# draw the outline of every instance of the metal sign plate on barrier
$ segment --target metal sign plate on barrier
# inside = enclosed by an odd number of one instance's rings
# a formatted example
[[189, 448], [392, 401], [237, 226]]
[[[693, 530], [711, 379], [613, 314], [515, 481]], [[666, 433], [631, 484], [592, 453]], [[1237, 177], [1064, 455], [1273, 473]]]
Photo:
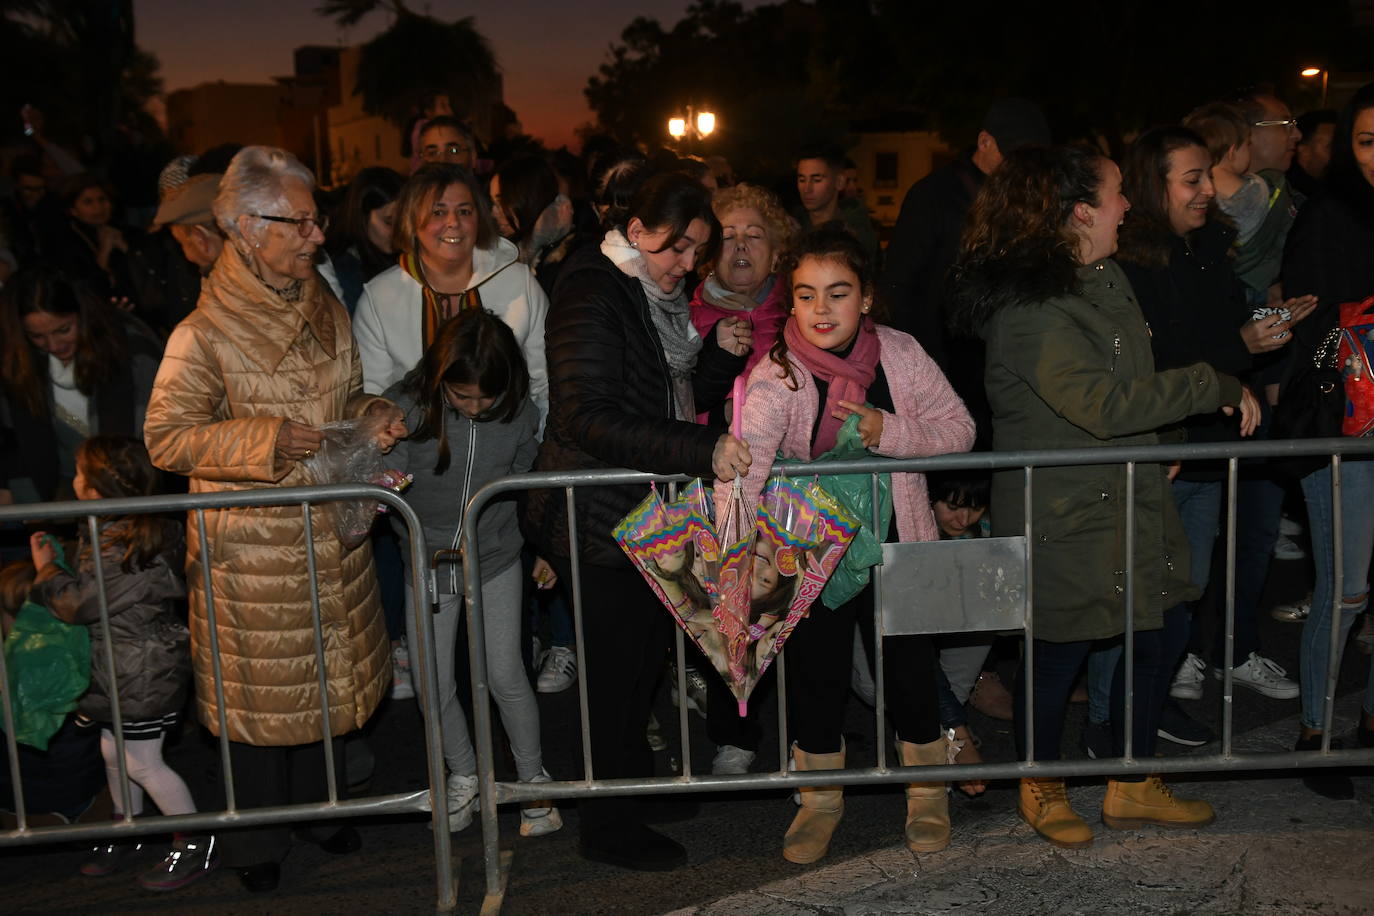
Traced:
[[883, 544], [882, 603], [885, 635], [936, 634], [1023, 628], [1026, 605], [1026, 556], [1025, 537], [1013, 537], [889, 543]]

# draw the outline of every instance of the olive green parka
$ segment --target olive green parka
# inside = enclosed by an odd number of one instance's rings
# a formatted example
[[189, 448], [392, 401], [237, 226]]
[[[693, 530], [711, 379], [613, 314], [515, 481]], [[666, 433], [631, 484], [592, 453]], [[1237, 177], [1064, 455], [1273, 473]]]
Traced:
[[[961, 276], [962, 295], [993, 300], [991, 314], [981, 330], [987, 345], [985, 384], [993, 415], [994, 449], [1013, 450], [1154, 445], [1161, 441], [1155, 430], [1193, 415], [1240, 403], [1241, 383], [1203, 363], [1156, 373], [1147, 327], [1124, 272], [1109, 258], [1077, 269], [1077, 288], [1048, 290], [1045, 275], [1031, 277], [1013, 269]], [[1126, 470], [1123, 464], [1039, 468], [1033, 472], [1033, 635], [1056, 643], [1104, 638], [1124, 633], [1126, 609]], [[1164, 465], [1140, 463], [1136, 469], [1135, 630], [1159, 629], [1164, 609], [1199, 596], [1189, 579], [1189, 552]], [[1005, 536], [1024, 534], [1024, 471], [1014, 470], [994, 475], [991, 510], [994, 534]]]

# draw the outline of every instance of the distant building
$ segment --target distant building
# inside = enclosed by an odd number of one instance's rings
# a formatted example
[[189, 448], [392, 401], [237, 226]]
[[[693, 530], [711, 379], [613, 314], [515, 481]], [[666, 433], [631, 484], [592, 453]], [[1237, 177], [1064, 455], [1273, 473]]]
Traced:
[[847, 153], [855, 163], [862, 197], [875, 223], [883, 227], [895, 225], [906, 192], [913, 184], [953, 158], [955, 153], [936, 132], [924, 129], [924, 120], [901, 114], [850, 125], [851, 132], [856, 141]]
[[216, 145], [229, 143], [280, 145], [280, 134], [277, 121], [277, 110], [280, 104], [280, 87], [276, 85], [231, 83], [216, 81], [169, 93], [166, 102], [168, 135], [178, 152], [196, 154]]

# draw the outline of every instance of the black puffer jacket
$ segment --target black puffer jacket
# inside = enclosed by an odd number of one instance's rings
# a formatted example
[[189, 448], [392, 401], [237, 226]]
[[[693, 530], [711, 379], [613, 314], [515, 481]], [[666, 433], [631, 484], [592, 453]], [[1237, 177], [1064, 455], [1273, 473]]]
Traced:
[[[557, 471], [617, 468], [710, 477], [712, 453], [720, 433], [707, 427], [675, 419], [668, 366], [639, 281], [624, 274], [591, 243], [571, 257], [559, 278], [546, 324], [546, 353], [549, 376], [549, 415], [534, 471]], [[611, 536], [612, 529], [647, 493], [643, 486], [577, 487], [579, 554], [587, 563], [614, 567], [628, 561]], [[547, 556], [568, 557], [566, 501], [562, 490], [532, 490], [525, 511], [526, 535]], [[746, 361], [721, 349], [709, 333], [699, 354], [693, 381], [697, 410], [710, 410], [727, 398], [733, 381]]]
[[[179, 606], [187, 594], [182, 574], [185, 544], [179, 523], [165, 519], [164, 547], [149, 567], [127, 571], [121, 565], [123, 548], [111, 542], [125, 522], [115, 521], [101, 525], [101, 554], [121, 718], [126, 722], [160, 717], [183, 708], [190, 674], [189, 633]], [[79, 562], [79, 576], [74, 576], [51, 564], [40, 572], [33, 597], [69, 623], [87, 625], [90, 631], [92, 655], [90, 688], [79, 703], [80, 711], [100, 722], [112, 722], [110, 689], [97, 584], [89, 545], [83, 541]]]

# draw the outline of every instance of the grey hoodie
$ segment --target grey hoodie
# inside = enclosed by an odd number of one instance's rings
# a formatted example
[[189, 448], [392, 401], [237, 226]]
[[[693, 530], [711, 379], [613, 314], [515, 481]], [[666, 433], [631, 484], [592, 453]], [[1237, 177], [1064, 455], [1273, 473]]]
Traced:
[[[473, 422], [452, 409], [447, 410], [444, 429], [450, 452], [449, 466], [442, 475], [434, 473], [439, 451], [438, 438], [422, 441], [410, 438], [400, 440], [387, 458], [394, 468], [414, 474], [414, 481], [404, 495], [421, 518], [430, 551], [458, 547], [464, 513], [471, 496], [491, 480], [530, 470], [538, 447], [539, 413], [528, 397], [510, 423], [495, 421]], [[492, 577], [518, 560], [523, 540], [518, 528], [514, 493], [496, 498], [484, 511], [477, 531], [483, 577]], [[406, 426], [413, 432], [420, 423], [421, 411], [399, 381], [384, 394], [404, 411]], [[462, 594], [462, 565], [446, 561], [440, 565], [436, 579], [439, 594]], [[404, 524], [393, 522], [403, 541], [407, 541]], [[409, 572], [408, 542], [402, 556]]]

